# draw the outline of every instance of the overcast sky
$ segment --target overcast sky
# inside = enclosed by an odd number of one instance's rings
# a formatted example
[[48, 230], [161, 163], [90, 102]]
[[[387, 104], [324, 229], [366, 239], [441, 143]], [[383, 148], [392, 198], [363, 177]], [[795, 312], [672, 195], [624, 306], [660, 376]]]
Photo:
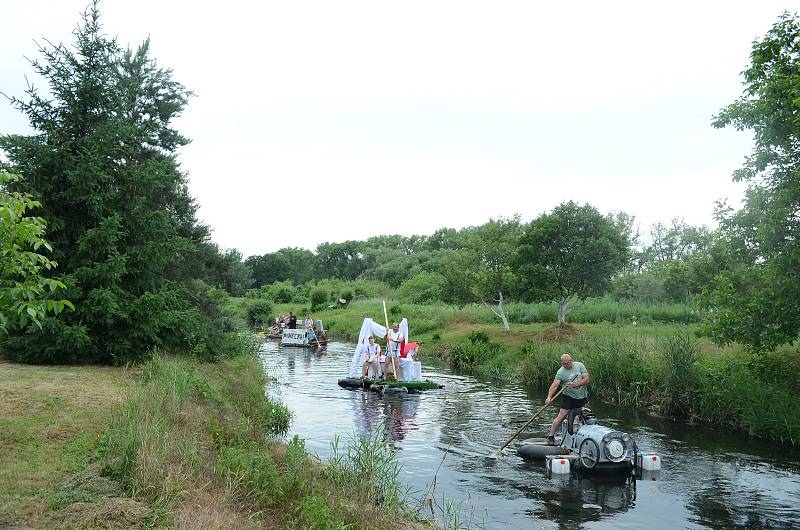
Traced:
[[[738, 205], [743, 189], [729, 178], [752, 148], [749, 133], [713, 129], [712, 117], [742, 93], [740, 72], [747, 66], [752, 41], [762, 36], [784, 10], [796, 11], [799, 4], [786, 1], [626, 2], [454, 2], [238, 1], [215, 2], [107, 0], [101, 3], [105, 32], [134, 47], [150, 35], [152, 56], [196, 95], [176, 125], [193, 142], [180, 151], [181, 166], [190, 176], [190, 190], [199, 203], [199, 218], [213, 227], [213, 239], [224, 248], [237, 248], [246, 256], [294, 246], [312, 249], [321, 242], [360, 239], [382, 234], [429, 234], [441, 227], [465, 227], [519, 212], [525, 222], [567, 200], [590, 202], [603, 212], [624, 211], [635, 216], [646, 234], [651, 224], [683, 216], [689, 223], [713, 225], [714, 202], [722, 198]], [[0, 0], [0, 92], [23, 97], [26, 75], [41, 87], [25, 57], [38, 58], [35, 41], [67, 42], [88, 0]], [[0, 133], [29, 133], [26, 118], [0, 100]]]

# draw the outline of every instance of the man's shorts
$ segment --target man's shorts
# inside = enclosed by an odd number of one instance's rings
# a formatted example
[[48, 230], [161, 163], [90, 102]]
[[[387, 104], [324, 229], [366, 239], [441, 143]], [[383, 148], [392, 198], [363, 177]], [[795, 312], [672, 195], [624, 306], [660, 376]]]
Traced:
[[588, 397], [580, 399], [574, 398], [563, 393], [560, 409], [569, 409], [578, 408], [582, 407], [588, 403]]

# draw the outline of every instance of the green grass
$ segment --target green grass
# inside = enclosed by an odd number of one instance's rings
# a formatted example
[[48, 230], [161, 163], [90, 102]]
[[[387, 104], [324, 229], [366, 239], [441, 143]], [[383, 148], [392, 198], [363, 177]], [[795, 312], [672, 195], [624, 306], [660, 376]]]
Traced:
[[132, 495], [152, 506], [152, 521], [159, 525], [206, 527], [247, 527], [268, 525], [272, 528], [382, 528], [407, 524], [404, 500], [397, 496], [382, 496], [380, 501], [364, 495], [365, 488], [373, 487], [364, 476], [348, 475], [340, 469], [341, 461], [323, 467], [305, 451], [303, 440], [296, 438], [286, 444], [279, 438], [287, 431], [291, 418], [289, 409], [265, 396], [266, 376], [260, 363], [253, 356], [242, 356], [213, 365], [201, 365], [190, 359], [157, 357], [142, 366], [142, 378], [108, 430], [102, 448], [109, 474], [125, 484]]
[[0, 527], [23, 524], [35, 527], [48, 527], [47, 511], [62, 482], [88, 465], [100, 441], [102, 431], [111, 417], [111, 406], [122, 401], [125, 392], [133, 383], [133, 371], [122, 368], [90, 367], [52, 367], [30, 366], [0, 362], [0, 476]]

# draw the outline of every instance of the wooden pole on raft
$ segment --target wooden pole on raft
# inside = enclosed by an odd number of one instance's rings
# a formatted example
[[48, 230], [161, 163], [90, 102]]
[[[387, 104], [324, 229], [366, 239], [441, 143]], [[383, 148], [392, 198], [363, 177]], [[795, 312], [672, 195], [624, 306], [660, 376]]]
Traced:
[[[495, 455], [499, 455], [505, 447], [509, 445], [512, 440], [518, 436], [520, 432], [533, 422], [549, 405], [553, 403], [558, 396], [566, 389], [566, 385], [562, 385], [558, 391], [553, 397], [550, 403], [544, 405], [524, 424], [504, 443], [500, 447], [495, 453]], [[573, 382], [580, 374], [576, 374], [569, 382]]]
[[390, 330], [388, 320], [388, 315], [385, 301], [383, 301], [383, 307], [384, 313], [387, 332], [386, 339], [386, 343], [387, 355], [391, 360], [392, 369], [393, 369], [392, 377], [396, 382], [397, 378], [397, 368], [394, 356], [389, 356], [390, 350]]

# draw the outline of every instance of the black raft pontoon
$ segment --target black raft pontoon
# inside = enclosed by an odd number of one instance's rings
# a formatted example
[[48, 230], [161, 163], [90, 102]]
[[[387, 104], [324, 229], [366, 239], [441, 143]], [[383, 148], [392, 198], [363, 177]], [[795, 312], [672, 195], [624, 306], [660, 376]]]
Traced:
[[365, 389], [369, 389], [374, 385], [385, 386], [388, 388], [405, 388], [409, 390], [427, 390], [443, 388], [445, 387], [428, 379], [421, 381], [400, 381], [376, 380], [366, 377], [356, 378], [358, 377], [349, 377], [338, 380], [338, 385], [344, 388], [353, 389], [361, 388]]

